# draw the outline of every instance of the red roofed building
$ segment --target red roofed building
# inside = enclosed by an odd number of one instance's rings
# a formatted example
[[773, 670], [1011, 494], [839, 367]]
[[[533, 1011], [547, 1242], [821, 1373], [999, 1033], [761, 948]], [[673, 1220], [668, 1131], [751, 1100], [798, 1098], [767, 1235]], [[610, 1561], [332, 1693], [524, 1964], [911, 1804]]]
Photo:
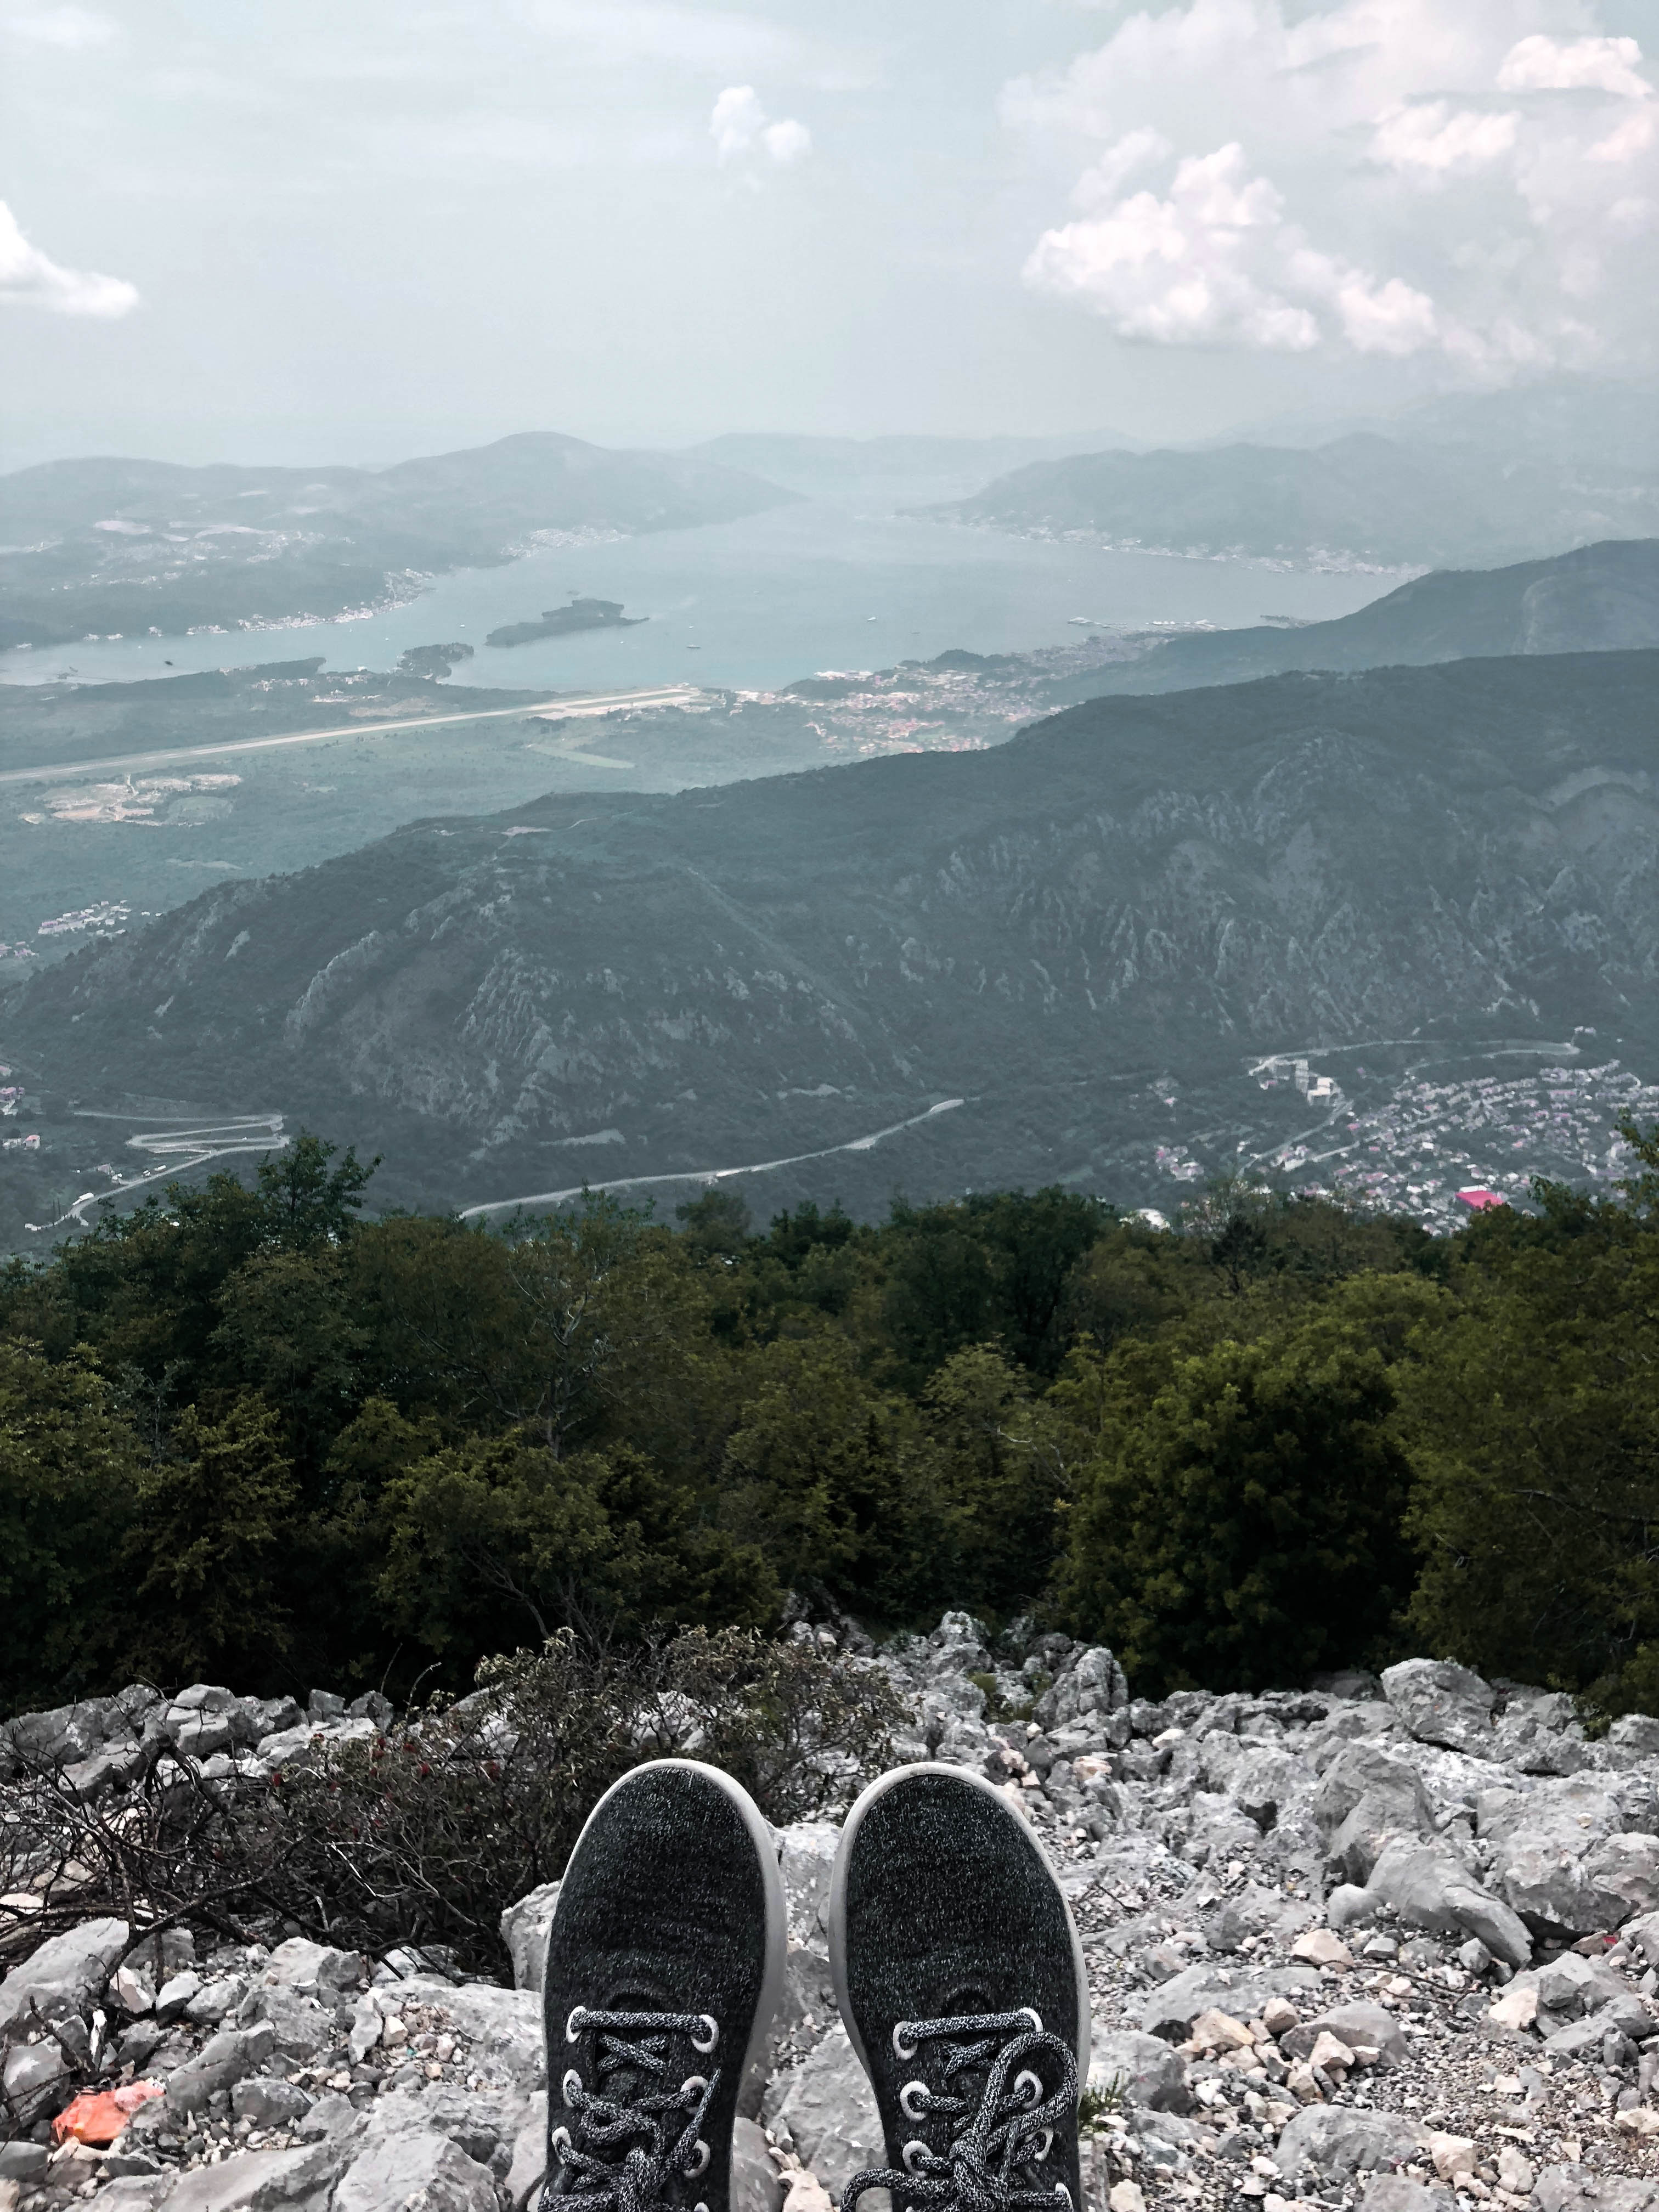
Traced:
[[1459, 1190], [1456, 1194], [1457, 1200], [1474, 1212], [1507, 1205], [1508, 1201], [1503, 1195], [1485, 1188], [1475, 1187]]

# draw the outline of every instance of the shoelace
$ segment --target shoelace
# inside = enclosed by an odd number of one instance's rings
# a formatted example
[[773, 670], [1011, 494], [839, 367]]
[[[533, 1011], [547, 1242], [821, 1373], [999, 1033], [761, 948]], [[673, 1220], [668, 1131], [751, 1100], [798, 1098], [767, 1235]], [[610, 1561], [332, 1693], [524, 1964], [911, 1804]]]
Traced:
[[[1029, 2007], [1016, 2012], [896, 2022], [892, 2048], [902, 2061], [910, 2059], [923, 2041], [944, 2041], [941, 2090], [917, 2080], [905, 2082], [899, 2100], [907, 2118], [969, 2115], [942, 2155], [918, 2138], [904, 2144], [902, 2169], [870, 2169], [854, 2175], [843, 2191], [842, 2212], [854, 2212], [864, 2191], [883, 2186], [915, 2205], [954, 2212], [1064, 2212], [1071, 2195], [1064, 2182], [1044, 2185], [1018, 2180], [1019, 2171], [1046, 2156], [1053, 2132], [1073, 2111], [1078, 2087], [1075, 2057], [1060, 2037], [1044, 2032], [1037, 2014]], [[1060, 2074], [1060, 2086], [1045, 2096], [1039, 2075], [1029, 2062], [1040, 2056], [1051, 2060]], [[988, 2063], [988, 2071], [977, 2100], [951, 2086]]]
[[[695, 2179], [709, 2163], [710, 2149], [699, 2133], [721, 2075], [717, 2067], [709, 2075], [692, 2075], [669, 2087], [671, 2040], [683, 2036], [701, 2056], [714, 2051], [720, 2029], [713, 2015], [636, 2011], [605, 2011], [577, 2006], [567, 2018], [566, 2041], [573, 2044], [582, 2033], [594, 2033], [596, 2088], [588, 2089], [574, 2067], [566, 2071], [562, 2085], [563, 2103], [576, 2118], [579, 2142], [562, 2126], [552, 2131], [549, 2148], [574, 2185], [561, 2191], [550, 2178], [541, 2199], [545, 2212], [662, 2212], [670, 2181]], [[659, 2085], [624, 2094], [605, 2094], [605, 2084], [623, 2071]], [[675, 2121], [687, 2114], [683, 2124], [670, 2131]]]

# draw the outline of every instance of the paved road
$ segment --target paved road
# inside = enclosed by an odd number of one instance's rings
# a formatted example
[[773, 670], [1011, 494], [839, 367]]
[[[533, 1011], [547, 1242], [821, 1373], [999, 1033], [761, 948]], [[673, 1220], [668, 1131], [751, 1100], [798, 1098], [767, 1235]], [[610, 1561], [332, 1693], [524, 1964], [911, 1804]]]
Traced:
[[643, 690], [554, 698], [544, 702], [443, 715], [416, 715], [377, 722], [360, 721], [332, 727], [67, 763], [0, 770], [0, 784], [44, 782], [116, 769], [129, 771], [186, 761], [410, 728], [424, 728], [508, 717], [597, 715], [626, 707], [686, 703], [701, 696], [698, 685], [674, 684]]
[[475, 1206], [462, 1210], [459, 1218], [474, 1219], [514, 1209], [552, 1206], [578, 1199], [586, 1192], [601, 1193], [672, 1183], [696, 1183], [710, 1185], [732, 1177], [765, 1173], [844, 1152], [868, 1152], [886, 1139], [964, 1106], [963, 1099], [955, 1098], [938, 1103], [921, 1114], [854, 1139], [800, 1155], [724, 1169], [650, 1174], [585, 1184]]
[[[126, 1148], [160, 1160], [159, 1165], [125, 1177], [105, 1190], [81, 1194], [58, 1218], [48, 1224], [23, 1224], [32, 1233], [46, 1233], [61, 1229], [70, 1221], [86, 1228], [89, 1212], [161, 1179], [176, 1177], [184, 1170], [236, 1154], [268, 1153], [285, 1147], [289, 1140], [283, 1133], [284, 1117], [281, 1113], [145, 1132], [126, 1139]], [[149, 1117], [82, 1109], [76, 1118], [123, 1121], [144, 1120]]]

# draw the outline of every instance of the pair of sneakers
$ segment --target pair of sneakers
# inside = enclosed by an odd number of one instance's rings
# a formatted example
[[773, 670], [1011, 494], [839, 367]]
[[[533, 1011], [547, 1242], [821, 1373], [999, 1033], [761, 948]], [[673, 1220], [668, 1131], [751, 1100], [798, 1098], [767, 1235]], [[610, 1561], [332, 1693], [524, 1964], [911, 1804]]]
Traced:
[[[921, 1764], [890, 1771], [864, 1791], [847, 1819], [832, 1874], [829, 1937], [835, 1990], [853, 2047], [872, 2082], [884, 2136], [886, 2164], [856, 2173], [842, 2196], [845, 2212], [868, 2190], [887, 2188], [898, 2212], [1078, 2212], [1077, 2094], [1088, 2064], [1089, 2002], [1081, 1952], [1066, 1903], [1030, 1827], [998, 1790], [971, 1771]], [[638, 1767], [611, 1788], [586, 1821], [563, 1879], [550, 1931], [544, 1979], [550, 2133], [544, 2212], [729, 2212], [733, 2130], [743, 2076], [764, 2045], [783, 1986], [786, 1905], [772, 1832], [748, 1794], [724, 1772], [689, 1759]]]

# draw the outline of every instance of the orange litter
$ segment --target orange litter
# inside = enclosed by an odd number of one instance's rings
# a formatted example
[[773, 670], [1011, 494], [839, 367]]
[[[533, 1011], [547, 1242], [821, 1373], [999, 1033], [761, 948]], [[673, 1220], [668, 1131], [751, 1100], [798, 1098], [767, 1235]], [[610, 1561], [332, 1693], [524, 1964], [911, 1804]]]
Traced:
[[53, 2139], [59, 2144], [71, 2139], [93, 2147], [107, 2147], [122, 2132], [132, 2113], [144, 2103], [165, 2094], [163, 2085], [150, 2081], [137, 2081], [111, 2091], [80, 2093], [52, 2121]]

